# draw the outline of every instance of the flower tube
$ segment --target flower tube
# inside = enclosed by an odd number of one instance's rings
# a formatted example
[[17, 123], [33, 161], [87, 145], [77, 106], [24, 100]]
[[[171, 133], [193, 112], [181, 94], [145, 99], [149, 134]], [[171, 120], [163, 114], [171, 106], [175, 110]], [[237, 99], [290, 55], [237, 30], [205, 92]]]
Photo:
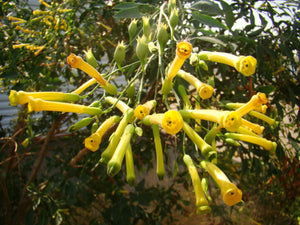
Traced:
[[91, 79], [82, 84], [82, 85], [72, 92], [72, 93], [80, 95], [82, 92], [92, 85], [98, 82], [97, 81], [97, 80], [93, 78], [91, 78]]
[[[228, 109], [232, 109], [235, 110], [245, 105], [247, 103], [228, 103], [225, 105]], [[267, 105], [263, 105], [256, 107], [254, 110], [261, 113], [265, 114], [268, 107]]]
[[264, 127], [257, 124], [255, 124], [247, 120], [243, 119], [242, 120], [242, 127], [245, 127], [249, 129], [259, 135], [262, 134], [265, 128]]
[[256, 111], [250, 111], [248, 114], [251, 116], [253, 116], [261, 120], [262, 120], [267, 123], [271, 126], [275, 125], [275, 127], [278, 123], [277, 121], [272, 118], [261, 113]]
[[198, 135], [186, 122], [183, 122], [183, 129], [184, 131], [187, 135], [197, 146], [200, 150], [202, 155], [208, 160], [210, 161], [217, 157], [217, 152]]
[[134, 113], [135, 117], [141, 120], [146, 116], [149, 115], [150, 111], [155, 107], [156, 103], [156, 101], [155, 100], [151, 100], [141, 105], [139, 105], [135, 108]]
[[113, 155], [119, 142], [122, 135], [127, 125], [132, 119], [134, 117], [133, 112], [133, 110], [128, 110], [124, 115], [124, 116], [121, 120], [116, 130], [112, 135], [110, 138], [110, 142], [108, 146], [105, 151], [101, 154], [101, 157], [99, 161], [102, 164], [107, 164]]
[[211, 97], [213, 93], [214, 89], [210, 85], [203, 83], [194, 76], [193, 75], [182, 70], [179, 70], [177, 74], [179, 76], [188, 82], [195, 87], [197, 91], [202, 99], [207, 99]]
[[18, 104], [22, 105], [28, 103], [30, 97], [33, 98], [38, 98], [44, 100], [54, 101], [58, 101], [69, 102], [67, 101], [73, 102], [77, 101], [81, 98], [80, 97], [78, 94], [74, 93], [51, 92], [28, 92], [11, 90], [10, 92], [9, 99], [11, 105], [14, 106], [18, 105]]
[[112, 105], [116, 104], [116, 106], [123, 114], [127, 112], [129, 110], [131, 110], [131, 106], [130, 108], [127, 104], [120, 100], [116, 98], [112, 97], [107, 97], [106, 96], [105, 101], [111, 104]]
[[102, 110], [98, 108], [85, 106], [83, 105], [67, 103], [57, 102], [47, 101], [40, 99], [35, 99], [31, 97], [29, 97], [28, 108], [28, 112], [37, 111], [37, 112], [42, 111], [50, 111], [67, 112], [78, 113], [82, 114], [97, 115], [102, 113]]
[[115, 151], [112, 157], [108, 163], [107, 168], [107, 174], [110, 176], [114, 176], [120, 171], [125, 154], [128, 149], [129, 144], [130, 146], [130, 141], [135, 130], [133, 125], [132, 124], [128, 124], [125, 129], [123, 134], [122, 135]]
[[131, 145], [129, 144], [126, 151], [125, 155], [126, 165], [126, 172], [127, 174], [126, 179], [129, 185], [132, 186], [135, 184], [136, 178], [134, 168], [134, 164], [132, 150]]
[[239, 72], [243, 74], [245, 76], [250, 76], [255, 72], [257, 61], [254, 57], [250, 56], [237, 56], [229, 53], [221, 52], [215, 52], [203, 51], [198, 53], [199, 59], [203, 60], [207, 60], [220, 63], [226, 64], [233, 67]]
[[153, 133], [155, 146], [156, 152], [156, 159], [157, 161], [156, 166], [157, 164], [156, 172], [159, 179], [160, 180], [162, 180], [165, 174], [163, 159], [163, 153], [160, 136], [159, 133], [159, 126], [156, 124], [152, 125], [152, 127]]
[[115, 86], [106, 81], [98, 71], [92, 66], [83, 60], [80, 56], [76, 56], [75, 54], [72, 54], [68, 56], [67, 60], [68, 64], [74, 68], [78, 68], [97, 80], [97, 81], [108, 93], [112, 94], [116, 94], [117, 92], [117, 90]]
[[192, 182], [194, 188], [196, 200], [197, 214], [206, 214], [210, 212], [211, 210], [212, 209], [208, 206], [208, 202], [205, 196], [197, 170], [190, 156], [186, 154], [185, 154], [183, 158], [183, 160], [188, 169]]
[[206, 120], [218, 123], [221, 127], [226, 129], [229, 131], [235, 131], [239, 128], [242, 123], [242, 121], [240, 113], [233, 111], [224, 111], [218, 110], [204, 109], [200, 109], [198, 110], [180, 110], [180, 113], [184, 119], [189, 118]]
[[234, 139], [244, 141], [262, 146], [265, 149], [271, 152], [271, 153], [275, 153], [277, 146], [278, 145], [274, 142], [268, 140], [264, 138], [257, 136], [244, 134], [232, 133], [227, 133], [226, 132], [225, 137]]
[[167, 95], [170, 91], [172, 87], [172, 81], [175, 76], [182, 66], [184, 62], [191, 54], [192, 50], [192, 45], [188, 42], [184, 41], [177, 43], [176, 54], [176, 55], [169, 69], [168, 70], [164, 83], [163, 82], [162, 93], [165, 95]]
[[106, 131], [114, 124], [120, 121], [120, 117], [118, 116], [112, 116], [105, 120], [97, 130], [93, 134], [86, 138], [85, 139], [85, 147], [91, 151], [97, 151], [99, 148], [100, 143], [101, 145], [102, 138]]
[[221, 195], [222, 193], [224, 203], [229, 206], [232, 206], [238, 203], [242, 200], [242, 191], [236, 187], [236, 185], [231, 182], [230, 181], [221, 169], [220, 169], [214, 164], [210, 162], [202, 161], [200, 164], [210, 175], [218, 185], [221, 190]]
[[255, 109], [260, 107], [268, 102], [268, 100], [265, 94], [260, 92], [255, 95], [251, 97], [250, 101], [249, 101], [244, 105], [235, 110], [241, 114], [241, 116], [242, 116]]

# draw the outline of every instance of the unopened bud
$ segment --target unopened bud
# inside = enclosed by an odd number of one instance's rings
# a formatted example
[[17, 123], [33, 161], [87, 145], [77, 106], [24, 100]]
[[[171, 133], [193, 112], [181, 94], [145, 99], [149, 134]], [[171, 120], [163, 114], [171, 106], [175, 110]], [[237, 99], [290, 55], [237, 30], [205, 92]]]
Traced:
[[148, 40], [150, 38], [151, 30], [149, 19], [149, 17], [142, 17], [143, 23], [143, 33]]
[[93, 118], [89, 117], [85, 117], [87, 118], [84, 118], [72, 125], [68, 128], [69, 133], [70, 132], [74, 132], [84, 127], [89, 125], [93, 120]]
[[170, 14], [172, 10], [172, 9], [176, 7], [176, 0], [169, 0], [168, 3], [168, 13]]
[[178, 23], [178, 10], [175, 8], [173, 8], [171, 12], [170, 19], [170, 24], [173, 29], [175, 28]]
[[125, 46], [122, 40], [121, 42], [119, 42], [115, 50], [114, 55], [114, 59], [119, 67], [120, 65], [121, 67], [121, 63], [124, 61], [125, 57], [125, 52], [126, 44]]
[[160, 46], [162, 50], [163, 49], [164, 49], [166, 44], [169, 39], [169, 37], [167, 29], [168, 28], [167, 25], [166, 25], [162, 23], [159, 27], [158, 30], [157, 38]]
[[97, 63], [96, 59], [93, 54], [92, 51], [92, 49], [88, 49], [87, 51], [84, 51], [86, 58], [87, 63], [94, 67], [95, 68], [97, 67]]
[[198, 66], [199, 62], [199, 61], [198, 57], [196, 53], [192, 53], [190, 57], [190, 65], [194, 66]]
[[130, 41], [131, 44], [133, 38], [136, 34], [137, 30], [137, 20], [135, 19], [133, 19], [130, 24], [128, 28], [129, 35]]
[[147, 57], [149, 52], [148, 45], [147, 40], [146, 42], [146, 37], [144, 35], [140, 38], [139, 36], [137, 39], [136, 53], [139, 59], [142, 63], [145, 63]]

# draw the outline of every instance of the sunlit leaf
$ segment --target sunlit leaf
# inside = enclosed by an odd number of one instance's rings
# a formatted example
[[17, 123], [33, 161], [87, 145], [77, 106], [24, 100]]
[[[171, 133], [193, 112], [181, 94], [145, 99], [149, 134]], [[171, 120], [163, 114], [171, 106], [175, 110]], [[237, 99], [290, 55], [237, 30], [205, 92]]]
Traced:
[[228, 29], [227, 26], [222, 23], [218, 20], [210, 16], [201, 14], [199, 12], [193, 11], [192, 14], [193, 18], [201, 23], [212, 27], [216, 27], [224, 29]]
[[191, 8], [193, 9], [200, 10], [201, 12], [201, 13], [209, 15], [222, 15], [223, 13], [218, 4], [215, 3], [211, 1], [207, 0], [203, 0], [199, 1], [195, 2], [197, 3], [192, 4]]

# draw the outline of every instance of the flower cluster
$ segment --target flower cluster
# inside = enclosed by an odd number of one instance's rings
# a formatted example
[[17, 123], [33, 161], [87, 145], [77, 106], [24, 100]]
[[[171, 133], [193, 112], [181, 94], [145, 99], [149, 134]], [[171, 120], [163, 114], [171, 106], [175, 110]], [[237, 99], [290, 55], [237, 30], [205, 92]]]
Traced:
[[[167, 99], [169, 95], [174, 93], [173, 84], [175, 79], [183, 79], [196, 90], [195, 94], [187, 94], [184, 87], [178, 87], [178, 93], [184, 103], [182, 110], [172, 109], [167, 105], [167, 110], [160, 112], [157, 108], [157, 99], [151, 99], [141, 105], [140, 96], [149, 53], [156, 54], [154, 49], [158, 43], [158, 53], [161, 57], [168, 41], [167, 25], [162, 23], [157, 26], [156, 36], [152, 34], [150, 18], [143, 17], [143, 36], [136, 39], [136, 54], [141, 64], [141, 72], [136, 74], [141, 75], [141, 88], [132, 107], [123, 100], [123, 93], [131, 88], [134, 81], [130, 82], [125, 90], [118, 92], [117, 87], [97, 71], [97, 63], [91, 50], [86, 51], [86, 61], [74, 54], [70, 54], [67, 59], [68, 64], [73, 68], [80, 69], [92, 78], [71, 93], [51, 92], [28, 92], [11, 90], [9, 97], [11, 105], [28, 104], [28, 111], [53, 111], [79, 113], [91, 115], [70, 126], [69, 131], [73, 132], [92, 123], [101, 121], [101, 115], [110, 113], [116, 107], [122, 115], [112, 115], [103, 121], [84, 142], [85, 148], [95, 153], [100, 147], [102, 140], [109, 129], [115, 129], [109, 138], [108, 144], [102, 153], [99, 163], [107, 166], [107, 172], [108, 176], [114, 176], [121, 170], [124, 158], [126, 163], [127, 180], [130, 185], [134, 185], [136, 178], [135, 174], [133, 152], [137, 151], [137, 147], [133, 145], [134, 137], [143, 135], [142, 128], [146, 129], [147, 126], [152, 129], [156, 153], [156, 168], [158, 178], [162, 180], [165, 174], [163, 152], [160, 135], [161, 131], [170, 135], [175, 135], [180, 132], [185, 133], [200, 151], [203, 158], [198, 158], [200, 165], [195, 165], [196, 160], [183, 151], [183, 161], [187, 168], [195, 191], [197, 213], [201, 214], [210, 213], [207, 189], [208, 181], [199, 177], [198, 170], [206, 171], [220, 188], [224, 203], [230, 206], [237, 204], [242, 200], [242, 191], [235, 186], [217, 165], [218, 151], [215, 143], [217, 136], [228, 143], [233, 143], [238, 145], [240, 141], [256, 144], [273, 154], [276, 149], [276, 143], [261, 136], [265, 128], [246, 119], [246, 115], [254, 116], [272, 126], [276, 124], [275, 120], [265, 115], [268, 101], [267, 96], [263, 93], [256, 93], [247, 103], [230, 103], [226, 105], [227, 109], [207, 108], [200, 108], [200, 101], [213, 97], [214, 87], [201, 81], [194, 75], [184, 70], [184, 63], [192, 55], [190, 62], [192, 65], [199, 64], [206, 65], [205, 60], [229, 65], [245, 76], [251, 76], [255, 71], [256, 59], [251, 56], [238, 56], [228, 53], [203, 51], [192, 54], [193, 48], [191, 43], [187, 41], [181, 41], [177, 43], [174, 60], [170, 60], [170, 65], [164, 70], [165, 74], [162, 78], [162, 84], [161, 91], [163, 99]], [[97, 83], [104, 91], [104, 97], [88, 106], [74, 103], [86, 97], [82, 94], [87, 88]], [[170, 1], [168, 6], [169, 10], [169, 20], [167, 21], [171, 31], [171, 39], [175, 39], [172, 33], [178, 22], [178, 11], [176, 7], [176, 1]], [[117, 45], [114, 55], [114, 61], [121, 72], [126, 52], [126, 46], [123, 41]], [[202, 120], [209, 121], [214, 124], [204, 137], [199, 136]], [[129, 25], [130, 45], [134, 40], [137, 30], [138, 21], [134, 19]], [[189, 96], [197, 100], [194, 104], [189, 101]], [[106, 111], [103, 108], [107, 103], [111, 106]], [[177, 104], [177, 108], [181, 105]]]

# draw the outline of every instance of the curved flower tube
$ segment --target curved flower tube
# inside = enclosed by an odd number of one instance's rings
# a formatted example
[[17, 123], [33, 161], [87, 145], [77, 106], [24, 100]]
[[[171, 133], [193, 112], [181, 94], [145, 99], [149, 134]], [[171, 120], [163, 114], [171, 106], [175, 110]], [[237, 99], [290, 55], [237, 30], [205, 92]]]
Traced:
[[91, 79], [82, 84], [82, 85], [72, 92], [73, 94], [77, 94], [79, 95], [85, 90], [92, 85], [98, 82], [97, 81], [97, 80], [93, 78], [91, 78]]
[[35, 99], [31, 97], [29, 97], [28, 108], [28, 112], [37, 111], [37, 112], [42, 111], [49, 111], [68, 112], [93, 115], [98, 115], [102, 113], [102, 110], [98, 108], [85, 106], [83, 105], [67, 103], [57, 102], [47, 101], [40, 99]]
[[249, 135], [245, 134], [231, 133], [227, 133], [226, 132], [225, 137], [243, 141], [259, 145], [263, 147], [265, 149], [271, 152], [271, 153], [275, 153], [277, 146], [278, 145], [274, 142], [268, 140], [264, 138], [257, 136]]
[[116, 104], [116, 106], [123, 114], [127, 112], [129, 110], [131, 110], [131, 107], [130, 107], [125, 103], [122, 101], [116, 98], [112, 97], [105, 97], [105, 101], [111, 104], [112, 105]]
[[76, 56], [75, 54], [72, 54], [68, 56], [67, 60], [68, 64], [74, 68], [78, 68], [97, 80], [97, 81], [108, 93], [112, 94], [116, 94], [117, 92], [117, 88], [113, 85], [106, 81], [102, 76], [94, 67], [83, 60], [80, 56]]
[[198, 53], [198, 55], [199, 59], [203, 60], [207, 60], [220, 63], [226, 64], [233, 67], [239, 72], [243, 74], [245, 76], [250, 76], [255, 72], [257, 61], [254, 57], [250, 56], [237, 56], [229, 53], [221, 52], [215, 52], [203, 51]]
[[132, 186], [135, 184], [136, 178], [134, 168], [134, 164], [132, 150], [131, 145], [129, 144], [126, 151], [125, 155], [126, 165], [126, 172], [127, 174], [126, 179], [129, 185]]
[[[228, 103], [225, 105], [228, 109], [232, 109], [235, 110], [245, 105], [247, 103]], [[254, 110], [261, 113], [265, 114], [268, 107], [267, 105], [262, 105], [258, 107], [257, 107], [254, 109], [252, 110]], [[251, 110], [250, 112], [252, 112]]]
[[191, 54], [192, 50], [192, 45], [188, 42], [184, 41], [177, 43], [176, 54], [176, 55], [169, 69], [168, 70], [164, 83], [163, 82], [162, 93], [165, 95], [167, 95], [170, 91], [172, 87], [172, 81], [182, 66], [184, 62]]
[[134, 113], [135, 117], [141, 120], [146, 116], [149, 115], [150, 111], [155, 107], [156, 103], [156, 101], [155, 100], [151, 100], [141, 105], [139, 105], [135, 108]]
[[225, 128], [229, 131], [235, 132], [241, 125], [242, 121], [240, 113], [233, 111], [224, 111], [218, 110], [204, 109], [201, 109], [197, 110], [180, 110], [180, 113], [184, 119], [189, 118], [206, 120], [218, 123], [221, 128]]
[[11, 90], [10, 93], [9, 97], [10, 105], [15, 106], [19, 104], [21, 105], [25, 104], [29, 102], [29, 98], [38, 98], [44, 100], [55, 101], [74, 102], [79, 100], [80, 96], [78, 94], [74, 93], [51, 92], [28, 92]]
[[112, 116], [105, 120], [97, 130], [93, 134], [86, 138], [85, 139], [85, 147], [91, 151], [97, 151], [99, 148], [100, 143], [101, 145], [102, 138], [106, 131], [114, 124], [120, 121], [120, 117], [118, 116]]
[[109, 161], [107, 167], [107, 174], [110, 176], [114, 176], [120, 171], [125, 154], [128, 149], [129, 144], [130, 146], [130, 141], [135, 130], [133, 125], [132, 124], [128, 124], [125, 129], [123, 134], [122, 135], [115, 151], [112, 157]]
[[183, 129], [184, 131], [187, 135], [197, 146], [200, 150], [202, 155], [208, 160], [210, 161], [217, 157], [217, 152], [208, 144], [191, 128], [186, 122], [183, 122]]
[[213, 87], [210, 86], [210, 85], [203, 83], [194, 76], [193, 75], [182, 70], [179, 70], [177, 74], [179, 76], [195, 87], [198, 93], [202, 99], [207, 99], [211, 97], [214, 91]]
[[155, 124], [160, 124], [165, 131], [169, 134], [171, 134], [173, 135], [179, 132], [182, 128], [183, 124], [183, 120], [179, 112], [174, 110], [169, 110], [169, 111], [163, 114], [162, 113], [149, 115], [144, 117], [142, 120], [142, 123], [149, 126]]
[[210, 212], [211, 210], [212, 209], [208, 206], [208, 202], [205, 196], [197, 170], [190, 156], [186, 154], [185, 154], [183, 158], [183, 160], [188, 169], [192, 182], [194, 188], [196, 200], [197, 214], [206, 214]]
[[156, 161], [157, 159], [156, 167], [157, 165], [156, 171], [157, 175], [160, 181], [161, 180], [162, 180], [165, 174], [163, 159], [163, 153], [160, 136], [159, 133], [159, 126], [156, 124], [152, 125], [152, 127], [153, 133], [155, 146], [156, 152]]
[[278, 124], [278, 123], [275, 119], [271, 118], [268, 116], [256, 111], [250, 111], [248, 114], [251, 116], [253, 116], [267, 123], [271, 126], [275, 125], [276, 127]]
[[235, 110], [241, 114], [241, 116], [242, 116], [253, 110], [257, 108], [261, 108], [262, 105], [267, 103], [268, 101], [268, 100], [265, 94], [263, 93], [258, 92], [257, 94], [252, 96], [250, 100], [245, 104], [237, 109]]
[[214, 164], [210, 162], [202, 161], [201, 160], [200, 166], [206, 170], [218, 185], [221, 190], [221, 195], [222, 193], [224, 203], [229, 206], [232, 206], [238, 203], [242, 200], [242, 191], [236, 187], [236, 185], [231, 182], [230, 181], [221, 169], [220, 169]]
[[112, 135], [110, 138], [110, 142], [108, 146], [105, 151], [101, 154], [101, 157], [99, 161], [102, 164], [107, 164], [113, 155], [123, 133], [127, 125], [132, 119], [134, 117], [133, 112], [133, 110], [128, 110], [124, 115], [124, 116], [121, 120], [116, 130]]

